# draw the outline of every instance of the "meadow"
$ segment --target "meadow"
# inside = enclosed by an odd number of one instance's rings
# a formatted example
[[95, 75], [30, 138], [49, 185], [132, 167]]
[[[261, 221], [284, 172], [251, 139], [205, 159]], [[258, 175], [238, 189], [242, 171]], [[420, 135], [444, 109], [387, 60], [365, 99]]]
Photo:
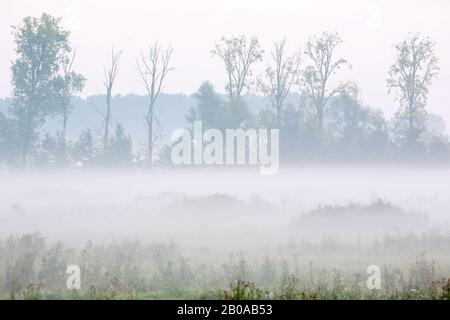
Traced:
[[[447, 191], [436, 177], [446, 178], [447, 170], [428, 169], [412, 170], [387, 168], [365, 169], [337, 167], [310, 167], [268, 178], [253, 172], [242, 171], [235, 175], [228, 172], [209, 171], [164, 173], [111, 172], [41, 173], [3, 174], [1, 187], [0, 230], [0, 299], [448, 299], [450, 295], [450, 236], [447, 217]], [[81, 290], [68, 289], [66, 268], [70, 265], [80, 266]], [[372, 289], [367, 284], [369, 278], [368, 267], [374, 265], [380, 268], [380, 289]], [[421, 181], [412, 185], [411, 180]]]

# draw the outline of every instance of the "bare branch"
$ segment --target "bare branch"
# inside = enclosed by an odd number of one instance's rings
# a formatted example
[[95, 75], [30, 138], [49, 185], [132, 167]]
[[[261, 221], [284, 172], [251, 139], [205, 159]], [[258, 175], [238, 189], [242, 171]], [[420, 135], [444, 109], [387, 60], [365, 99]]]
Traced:
[[153, 148], [158, 136], [153, 132], [154, 128], [153, 123], [156, 119], [154, 113], [154, 108], [157, 100], [163, 90], [163, 86], [166, 76], [172, 69], [169, 65], [173, 50], [170, 45], [164, 48], [157, 41], [148, 48], [147, 56], [141, 51], [140, 56], [137, 60], [137, 65], [141, 82], [145, 88], [149, 101], [147, 111], [145, 118], [147, 126], [148, 134], [147, 144], [148, 148], [148, 161], [149, 167], [152, 163]]

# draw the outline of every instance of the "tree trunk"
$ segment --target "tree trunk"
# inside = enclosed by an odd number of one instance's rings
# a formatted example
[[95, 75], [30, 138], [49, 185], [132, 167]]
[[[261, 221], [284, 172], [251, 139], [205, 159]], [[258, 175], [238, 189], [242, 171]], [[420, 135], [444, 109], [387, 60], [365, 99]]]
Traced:
[[67, 111], [66, 107], [63, 111], [63, 120], [62, 124], [61, 141], [62, 145], [61, 146], [61, 155], [63, 163], [64, 165], [66, 161], [66, 132], [68, 117]]
[[323, 128], [323, 107], [319, 107], [317, 110], [318, 114], [319, 133], [322, 134]]
[[26, 165], [32, 138], [33, 134], [32, 121], [31, 116], [28, 116], [25, 123], [23, 134], [22, 152], [21, 157], [22, 164]]
[[281, 129], [281, 106], [279, 103], [276, 108], [277, 116], [277, 125], [278, 129]]
[[414, 105], [413, 101], [410, 101], [409, 105], [409, 109], [408, 130], [408, 136], [409, 144], [410, 142], [413, 146], [417, 140], [417, 133], [415, 129], [414, 118], [415, 114], [414, 113]]
[[110, 102], [111, 98], [109, 93], [107, 96], [107, 107], [105, 119], [105, 124], [103, 142], [104, 152], [106, 152], [108, 148], [109, 136], [109, 131], [110, 113]]
[[153, 104], [149, 104], [149, 111], [146, 119], [148, 128], [148, 148], [147, 163], [148, 167], [151, 167], [153, 163], [152, 161], [153, 149]]

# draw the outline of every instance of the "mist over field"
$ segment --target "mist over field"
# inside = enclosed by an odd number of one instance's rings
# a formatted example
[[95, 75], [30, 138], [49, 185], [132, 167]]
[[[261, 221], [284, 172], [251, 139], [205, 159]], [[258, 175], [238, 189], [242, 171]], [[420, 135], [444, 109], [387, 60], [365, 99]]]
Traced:
[[[239, 250], [247, 245], [286, 241], [290, 239], [319, 238], [327, 233], [340, 235], [345, 239], [369, 238], [375, 235], [382, 236], [387, 233], [425, 231], [434, 228], [446, 231], [450, 219], [448, 212], [450, 197], [447, 186], [450, 176], [450, 169], [445, 167], [353, 166], [325, 166], [286, 167], [276, 176], [261, 176], [256, 169], [228, 169], [158, 170], [154, 172], [129, 170], [68, 171], [19, 171], [2, 174], [2, 183], [0, 188], [1, 220], [0, 229], [3, 235], [40, 231], [51, 239], [69, 241], [79, 244], [89, 239], [109, 240], [123, 238], [137, 238], [155, 240], [163, 240], [172, 237], [182, 244], [217, 246], [231, 245], [229, 250]], [[309, 211], [321, 208], [326, 211], [327, 206], [369, 205], [378, 201], [389, 203], [394, 207], [367, 216], [367, 221], [357, 212], [331, 214], [326, 216], [311, 229], [302, 229], [302, 224], [308, 221], [293, 221], [308, 215]], [[348, 225], [344, 229], [331, 219], [342, 220]]]
[[376, 1], [309, 2], [267, 1], [252, 5], [231, 0], [204, 4], [201, 0], [156, 2], [99, 0], [70, 2], [23, 0], [0, 4], [0, 273], [0, 299], [217, 299], [234, 300], [277, 299], [450, 299], [450, 156], [448, 86], [450, 76], [447, 4], [442, 1]]
[[[72, 170], [10, 170], [1, 173], [0, 198], [0, 217], [1, 251], [3, 271], [14, 277], [9, 268], [21, 266], [20, 257], [35, 252], [35, 267], [40, 259], [54, 259], [55, 266], [50, 269], [46, 262], [29, 281], [42, 283], [59, 292], [65, 279], [58, 271], [66, 264], [80, 264], [86, 274], [82, 281], [84, 287], [95, 284], [97, 291], [88, 291], [86, 298], [108, 299], [125, 294], [132, 288], [136, 293], [148, 297], [216, 297], [208, 292], [225, 288], [237, 281], [250, 281], [271, 291], [280, 290], [281, 294], [294, 294], [283, 298], [294, 298], [296, 290], [305, 290], [314, 295], [315, 286], [323, 282], [325, 296], [339, 290], [340, 295], [378, 297], [376, 292], [364, 289], [367, 266], [376, 265], [382, 267], [385, 292], [407, 287], [427, 289], [429, 279], [442, 279], [450, 270], [449, 191], [446, 187], [450, 177], [450, 168], [425, 166], [310, 165], [297, 167], [285, 167], [275, 176], [261, 176], [257, 169], [215, 168], [140, 170], [114, 169]], [[3, 277], [6, 292], [15, 288]], [[37, 289], [32, 286], [24, 294], [32, 297]], [[402, 298], [418, 298], [417, 293], [408, 292]], [[336, 280], [351, 289], [336, 287]], [[245, 287], [252, 284], [237, 282]]]

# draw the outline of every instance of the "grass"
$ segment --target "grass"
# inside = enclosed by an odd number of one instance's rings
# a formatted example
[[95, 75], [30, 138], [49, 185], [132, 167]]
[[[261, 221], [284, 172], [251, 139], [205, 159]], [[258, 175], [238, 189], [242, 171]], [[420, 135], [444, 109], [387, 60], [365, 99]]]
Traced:
[[[236, 253], [221, 261], [214, 260], [206, 253], [200, 257], [191, 256], [173, 241], [144, 244], [138, 241], [115, 241], [108, 244], [94, 244], [90, 242], [80, 248], [68, 248], [62, 242], [50, 243], [39, 233], [10, 237], [0, 241], [0, 298], [33, 300], [46, 299], [87, 299], [91, 300], [142, 299], [219, 299], [232, 300], [279, 299], [283, 300], [314, 299], [450, 299], [450, 262], [448, 258], [450, 236], [433, 233], [418, 235], [387, 235], [382, 239], [364, 244], [343, 244], [332, 239], [320, 243], [292, 242], [278, 246], [276, 254], [259, 256], [241, 253]], [[367, 275], [366, 268], [375, 261], [380, 264], [382, 286], [381, 290], [369, 290], [366, 286]], [[79, 264], [81, 271], [81, 290], [67, 290], [65, 268], [70, 264]], [[329, 249], [331, 244], [334, 249], [331, 253]]]

